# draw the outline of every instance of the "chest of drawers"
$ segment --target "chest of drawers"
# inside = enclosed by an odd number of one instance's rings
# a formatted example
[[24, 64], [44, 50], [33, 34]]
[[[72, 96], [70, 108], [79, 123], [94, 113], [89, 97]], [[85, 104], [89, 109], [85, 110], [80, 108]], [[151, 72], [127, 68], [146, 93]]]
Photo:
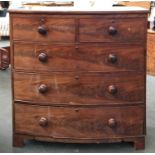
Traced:
[[132, 8], [121, 8], [117, 7], [106, 11], [78, 11], [68, 9], [68, 11], [44, 11], [17, 9], [10, 10], [11, 34], [11, 53], [12, 75], [13, 113], [13, 146], [22, 146], [24, 141], [33, 139], [38, 140], [58, 142], [83, 143], [128, 142], [133, 142], [136, 149], [144, 149], [145, 126], [146, 122], [145, 113], [146, 106], [145, 101], [145, 92], [146, 88], [145, 83], [146, 36], [147, 20], [147, 10]]

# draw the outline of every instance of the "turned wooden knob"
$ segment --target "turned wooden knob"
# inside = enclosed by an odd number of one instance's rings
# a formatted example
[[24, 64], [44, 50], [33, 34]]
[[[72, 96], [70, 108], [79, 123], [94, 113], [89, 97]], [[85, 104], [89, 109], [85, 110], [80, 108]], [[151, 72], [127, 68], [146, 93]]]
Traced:
[[108, 31], [110, 35], [115, 35], [117, 33], [117, 29], [115, 27], [111, 26], [110, 26]]
[[41, 84], [38, 89], [40, 93], [44, 93], [48, 92], [48, 88], [47, 85], [43, 84]]
[[40, 53], [38, 57], [39, 61], [44, 62], [46, 62], [48, 58], [47, 54], [45, 53]]
[[44, 127], [48, 126], [48, 119], [44, 117], [41, 117], [39, 121], [39, 125], [42, 127]]
[[78, 80], [79, 80], [79, 76], [75, 76], [75, 79]]
[[108, 121], [108, 123], [109, 127], [114, 128], [116, 125], [116, 120], [114, 118], [110, 118]]
[[116, 63], [117, 61], [117, 56], [114, 54], [109, 54], [108, 57], [108, 62], [112, 63]]
[[38, 33], [40, 33], [42, 35], [46, 35], [48, 30], [47, 29], [45, 26], [39, 26], [38, 29]]
[[117, 87], [113, 85], [110, 85], [108, 88], [108, 92], [111, 94], [116, 94], [117, 92]]

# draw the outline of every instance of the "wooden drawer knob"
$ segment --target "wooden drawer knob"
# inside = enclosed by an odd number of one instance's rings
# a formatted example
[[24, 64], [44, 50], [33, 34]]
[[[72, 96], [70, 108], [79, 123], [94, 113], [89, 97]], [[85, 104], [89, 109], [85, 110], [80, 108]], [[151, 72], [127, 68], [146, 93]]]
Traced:
[[114, 118], [110, 118], [108, 121], [108, 123], [109, 127], [113, 128], [116, 127], [116, 120]]
[[115, 27], [111, 26], [110, 26], [108, 31], [110, 35], [114, 35], [117, 34], [117, 29]]
[[47, 54], [45, 53], [40, 53], [38, 57], [39, 61], [44, 62], [46, 62], [48, 58]]
[[117, 61], [117, 56], [114, 54], [109, 54], [108, 57], [108, 62], [112, 63], [116, 63]]
[[48, 88], [47, 85], [43, 84], [42, 83], [39, 87], [39, 89], [38, 89], [40, 93], [44, 93], [48, 92]]
[[79, 80], [80, 77], [79, 76], [75, 76], [75, 79], [78, 80]]
[[113, 85], [110, 85], [108, 88], [108, 92], [111, 94], [116, 94], [117, 92], [117, 87]]
[[41, 117], [39, 121], [39, 125], [42, 127], [47, 127], [48, 125], [48, 119], [44, 117]]
[[47, 29], [45, 26], [39, 26], [38, 29], [38, 33], [42, 35], [46, 35], [48, 30]]

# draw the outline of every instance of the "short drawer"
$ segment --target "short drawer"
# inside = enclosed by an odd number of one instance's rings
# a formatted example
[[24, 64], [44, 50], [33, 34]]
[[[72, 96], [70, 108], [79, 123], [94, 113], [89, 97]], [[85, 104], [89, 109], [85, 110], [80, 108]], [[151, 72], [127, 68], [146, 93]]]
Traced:
[[76, 45], [78, 46], [72, 45], [56, 45], [58, 44], [52, 45], [48, 44], [22, 43], [18, 42], [14, 44], [14, 68], [19, 70], [38, 71], [36, 70], [43, 71], [99, 71], [105, 72], [122, 71], [144, 71], [145, 67], [144, 66], [145, 62], [144, 60], [145, 54], [145, 50], [142, 46], [134, 45], [132, 46], [123, 44], [119, 45], [113, 44], [110, 46], [109, 44], [97, 45]]
[[75, 23], [74, 19], [58, 18], [54, 18], [51, 16], [46, 16], [32, 15], [30, 16], [26, 15], [24, 16], [13, 16], [12, 21], [12, 28], [13, 40], [17, 40], [34, 41], [41, 41], [60, 42], [74, 42], [75, 40]]
[[80, 107], [61, 107], [39, 106], [27, 105], [19, 104], [15, 104], [15, 132], [18, 133], [31, 135], [36, 136], [47, 136], [53, 138], [61, 138], [84, 139], [95, 139], [114, 138], [126, 136], [139, 136], [144, 134], [144, 126], [145, 122], [144, 118], [145, 114], [145, 108], [142, 106], [137, 106], [115, 107], [97, 107], [99, 108], [92, 107], [88, 107], [84, 108]]
[[139, 103], [143, 103], [145, 98], [144, 76], [142, 73], [134, 72], [132, 73], [128, 72], [103, 74], [105, 73], [83, 73], [67, 72], [69, 73], [61, 72], [57, 72], [49, 74], [30, 73], [28, 74], [16, 72], [14, 74], [14, 99], [17, 101], [30, 101], [36, 104], [44, 104], [51, 105], [55, 104], [57, 105], [61, 104], [72, 105], [93, 105], [97, 104], [101, 105], [108, 104], [124, 104], [133, 103], [131, 104]]
[[104, 18], [98, 18], [84, 19], [80, 19], [79, 28], [79, 38], [80, 42], [137, 42], [142, 42], [145, 40], [146, 32], [146, 19], [144, 18], [140, 18], [138, 21], [137, 18], [120, 18], [119, 20], [119, 16], [117, 19], [109, 19], [102, 17]]

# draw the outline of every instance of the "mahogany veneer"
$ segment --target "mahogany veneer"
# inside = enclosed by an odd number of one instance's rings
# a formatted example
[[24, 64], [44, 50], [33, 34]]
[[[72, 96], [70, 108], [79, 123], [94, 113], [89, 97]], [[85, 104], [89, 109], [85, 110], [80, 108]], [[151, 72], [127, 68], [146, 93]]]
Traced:
[[119, 8], [114, 8], [114, 10], [100, 11], [43, 11], [19, 9], [10, 10], [11, 40], [12, 87], [13, 101], [13, 146], [24, 146], [24, 140], [29, 140], [33, 139], [38, 140], [77, 143], [93, 143], [120, 142], [122, 141], [134, 143], [135, 149], [143, 149], [144, 145], [146, 126], [145, 110], [146, 110], [145, 96], [146, 92], [145, 76], [146, 72], [145, 62], [146, 54], [147, 10], [131, 8], [125, 8], [119, 12]]

